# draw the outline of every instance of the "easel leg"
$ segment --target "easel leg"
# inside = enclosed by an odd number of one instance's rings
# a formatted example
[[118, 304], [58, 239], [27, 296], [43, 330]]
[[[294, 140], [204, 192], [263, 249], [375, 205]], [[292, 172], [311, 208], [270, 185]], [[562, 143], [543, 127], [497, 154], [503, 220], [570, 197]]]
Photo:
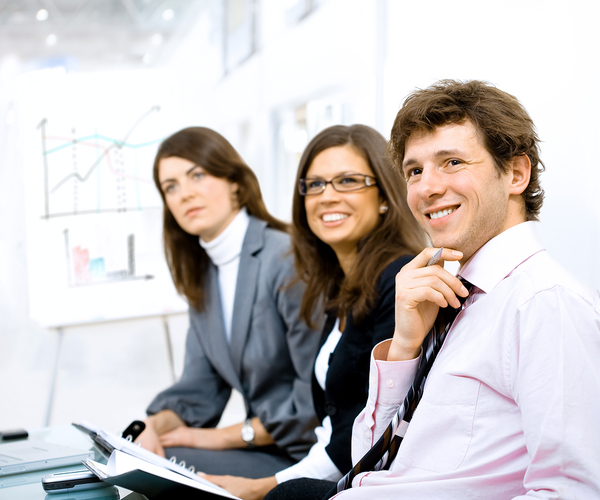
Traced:
[[172, 341], [168, 321], [168, 316], [162, 316], [163, 327], [165, 336], [167, 355], [172, 382], [175, 383], [176, 381], [173, 352]]
[[52, 414], [57, 379], [61, 352], [64, 332], [62, 327], [57, 327], [57, 342], [53, 368], [52, 372], [47, 406], [46, 413], [44, 420], [44, 426], [49, 426]]

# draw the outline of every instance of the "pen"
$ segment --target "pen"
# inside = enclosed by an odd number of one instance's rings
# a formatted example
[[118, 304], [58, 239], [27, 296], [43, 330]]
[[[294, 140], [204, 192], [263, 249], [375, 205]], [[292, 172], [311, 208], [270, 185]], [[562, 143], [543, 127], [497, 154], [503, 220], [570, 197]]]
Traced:
[[436, 264], [440, 261], [443, 250], [443, 247], [441, 247], [430, 259], [426, 265], [426, 267], [431, 266]]

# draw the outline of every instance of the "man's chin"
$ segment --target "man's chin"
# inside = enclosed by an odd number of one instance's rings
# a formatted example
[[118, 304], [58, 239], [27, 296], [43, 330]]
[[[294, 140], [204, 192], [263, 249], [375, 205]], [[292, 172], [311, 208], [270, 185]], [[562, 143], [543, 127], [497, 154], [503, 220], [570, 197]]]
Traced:
[[435, 238], [435, 239], [430, 237], [431, 243], [432, 243], [432, 247], [437, 248], [443, 247], [446, 248], [455, 250], [455, 242], [452, 241], [447, 239], [441, 238]]
[[446, 248], [450, 248], [449, 244], [454, 242], [455, 240], [454, 238], [448, 237], [450, 235], [444, 233], [440, 231], [434, 231], [430, 228], [424, 228], [426, 233], [427, 233], [431, 242], [433, 248], [437, 248], [442, 247]]
[[459, 244], [456, 240], [442, 239], [438, 238], [434, 240], [431, 240], [433, 248], [440, 248], [442, 247], [446, 249], [453, 250], [461, 251], [464, 255], [464, 245]]

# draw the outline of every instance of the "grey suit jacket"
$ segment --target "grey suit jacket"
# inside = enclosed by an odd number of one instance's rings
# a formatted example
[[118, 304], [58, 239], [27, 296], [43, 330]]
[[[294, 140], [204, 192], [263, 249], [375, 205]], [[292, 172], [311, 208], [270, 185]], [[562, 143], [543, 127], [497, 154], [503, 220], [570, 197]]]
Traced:
[[171, 409], [189, 425], [195, 427], [213, 427], [218, 423], [233, 387], [243, 395], [249, 418], [257, 415], [278, 446], [296, 460], [301, 459], [315, 441], [314, 428], [318, 423], [314, 413], [311, 390], [312, 365], [319, 345], [319, 334], [309, 328], [298, 316], [304, 286], [300, 283], [286, 288], [294, 274], [293, 258], [290, 253], [289, 235], [267, 227], [264, 221], [251, 217], [242, 247], [234, 301], [234, 310], [230, 345], [226, 340], [218, 284], [217, 268], [210, 263], [205, 286], [207, 291], [204, 312], [199, 312], [191, 307], [189, 312], [190, 320], [183, 374], [178, 382], [158, 395], [147, 409], [151, 415], [163, 409]]

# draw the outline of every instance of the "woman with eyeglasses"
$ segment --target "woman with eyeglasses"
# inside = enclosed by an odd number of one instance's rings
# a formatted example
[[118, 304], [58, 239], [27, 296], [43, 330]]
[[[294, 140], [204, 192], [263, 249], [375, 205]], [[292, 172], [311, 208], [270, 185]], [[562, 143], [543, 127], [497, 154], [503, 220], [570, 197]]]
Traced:
[[[322, 333], [320, 350], [314, 366], [313, 401], [322, 425], [316, 429], [317, 442], [303, 460], [273, 476], [254, 480], [236, 477], [207, 477], [245, 500], [261, 498], [278, 484], [268, 495], [268, 499], [299, 499], [323, 496], [351, 467], [351, 433], [354, 420], [367, 401], [370, 352], [375, 345], [394, 334], [395, 277], [402, 267], [424, 248], [427, 240], [407, 207], [405, 182], [398, 171], [385, 159], [386, 141], [376, 130], [363, 125], [331, 127], [322, 131], [309, 143], [300, 160], [293, 204], [292, 244], [298, 277], [307, 284], [300, 311], [301, 317], [308, 322], [319, 311], [326, 313], [326, 322]], [[296, 478], [312, 478], [323, 481], [311, 481]]]
[[[142, 446], [163, 456], [174, 456], [199, 470], [216, 474], [230, 473], [252, 477], [271, 475], [303, 458], [315, 440], [313, 430], [317, 423], [311, 401], [311, 368], [318, 346], [318, 334], [299, 316], [304, 283], [290, 284], [295, 274], [287, 225], [271, 216], [264, 205], [256, 176], [226, 139], [213, 130], [201, 126], [181, 130], [163, 141], [158, 150], [154, 165], [154, 180], [163, 200], [163, 241], [167, 260], [176, 288], [188, 300], [190, 326], [187, 337], [184, 369], [180, 380], [159, 394], [149, 406], [145, 430], [138, 439]], [[246, 422], [216, 429], [233, 389], [237, 389], [243, 396], [247, 413]]]

